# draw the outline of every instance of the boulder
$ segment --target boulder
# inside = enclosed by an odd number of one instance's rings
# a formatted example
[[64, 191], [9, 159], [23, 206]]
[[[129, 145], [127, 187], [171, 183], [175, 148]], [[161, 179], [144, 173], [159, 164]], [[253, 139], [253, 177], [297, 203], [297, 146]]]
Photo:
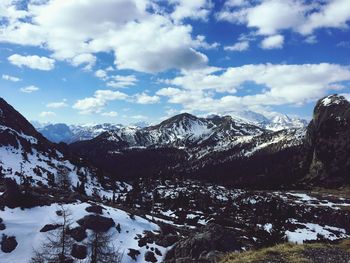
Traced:
[[127, 255], [131, 257], [134, 261], [137, 261], [137, 258], [140, 254], [141, 253], [137, 250], [130, 248], [129, 247], [129, 251]]
[[96, 232], [107, 232], [110, 228], [115, 226], [115, 221], [114, 223], [113, 219], [105, 217], [98, 215], [88, 215], [83, 218], [78, 220], [77, 223], [86, 229], [90, 229]]
[[105, 209], [101, 206], [97, 205], [92, 205], [88, 207], [85, 210], [90, 213], [92, 213], [101, 214], [99, 215], [103, 214], [103, 209]]
[[48, 224], [44, 226], [40, 231], [41, 232], [46, 232], [54, 230], [62, 226], [63, 225], [57, 224]]
[[225, 253], [232, 251], [237, 251], [241, 249], [240, 243], [238, 242], [234, 233], [222, 226], [215, 224], [209, 224], [198, 232], [193, 234], [188, 238], [184, 240], [177, 242], [171, 250], [167, 254], [165, 258], [165, 262], [169, 263], [182, 262], [201, 262], [210, 263], [215, 262], [219, 257]]
[[9, 236], [4, 235], [2, 236], [1, 245], [1, 250], [5, 253], [10, 253], [16, 248], [18, 244], [15, 237], [13, 236], [7, 237]]
[[87, 247], [83, 245], [75, 244], [73, 244], [71, 254], [72, 256], [78, 259], [85, 259], [87, 256]]
[[79, 226], [74, 228], [73, 228], [69, 230], [68, 229], [68, 233], [75, 241], [80, 242], [86, 238], [87, 236], [85, 228]]
[[157, 258], [156, 258], [154, 253], [150, 251], [147, 251], [145, 254], [145, 261], [148, 262], [157, 262]]

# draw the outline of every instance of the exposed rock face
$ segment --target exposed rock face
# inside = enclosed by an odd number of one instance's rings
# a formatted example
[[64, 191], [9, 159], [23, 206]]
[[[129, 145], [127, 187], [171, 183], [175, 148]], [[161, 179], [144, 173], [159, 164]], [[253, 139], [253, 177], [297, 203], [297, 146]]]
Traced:
[[330, 187], [337, 187], [350, 182], [350, 176], [349, 172], [350, 168], [350, 103], [342, 96], [332, 95], [319, 100], [314, 110], [313, 119], [308, 127], [305, 144], [308, 159], [306, 163], [308, 167], [308, 172], [305, 181], [315, 184]]
[[208, 224], [199, 232], [186, 239], [175, 244], [175, 245], [168, 253], [165, 258], [165, 263], [174, 263], [197, 262], [209, 263], [214, 262], [221, 256], [226, 252], [239, 250], [241, 246], [236, 239], [235, 235], [227, 229], [219, 225], [215, 224]]

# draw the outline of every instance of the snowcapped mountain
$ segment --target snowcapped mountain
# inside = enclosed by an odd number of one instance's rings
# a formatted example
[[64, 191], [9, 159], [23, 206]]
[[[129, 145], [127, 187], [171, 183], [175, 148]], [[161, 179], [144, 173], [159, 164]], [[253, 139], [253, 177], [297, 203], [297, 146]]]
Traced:
[[82, 159], [67, 154], [57, 145], [51, 142], [41, 135], [26, 119], [4, 100], [0, 97], [0, 174], [7, 178], [15, 179], [18, 184], [28, 181], [33, 185], [43, 185], [50, 186], [58, 184], [64, 175], [70, 182], [71, 186], [85, 185], [85, 190], [87, 194], [99, 193], [106, 196], [112, 196], [111, 192], [106, 191], [101, 186], [97, 179], [98, 170], [91, 166], [87, 166]]
[[[69, 125], [61, 123], [55, 124], [42, 124], [38, 122], [32, 122], [36, 129], [51, 141], [56, 143], [63, 142], [70, 144], [77, 141], [90, 140], [105, 132], [113, 132], [117, 135], [123, 136], [124, 133], [132, 133], [141, 130], [146, 130], [150, 131], [150, 137], [157, 137], [156, 132], [164, 133], [163, 141], [169, 141], [176, 140], [175, 136], [186, 136], [190, 134], [192, 138], [187, 138], [193, 140], [198, 136], [202, 136], [205, 132], [210, 133], [210, 129], [215, 125], [215, 120], [224, 119], [231, 119], [238, 123], [248, 126], [256, 126], [260, 128], [275, 131], [279, 131], [285, 129], [303, 128], [307, 126], [307, 121], [299, 118], [292, 118], [284, 114], [276, 113], [263, 114], [251, 111], [243, 111], [239, 112], [232, 112], [224, 116], [212, 115], [205, 118], [199, 118], [187, 113], [182, 114], [169, 118], [158, 125], [152, 126], [145, 122], [141, 122], [126, 126], [119, 124], [113, 124], [107, 123], [99, 124]], [[193, 130], [187, 130], [186, 126], [191, 122], [190, 118], [200, 121], [196, 124], [193, 124]], [[168, 126], [179, 118], [183, 118], [183, 123], [179, 123], [180, 127], [172, 126]], [[173, 129], [172, 135], [168, 133]], [[137, 145], [137, 140], [134, 141]]]
[[75, 141], [89, 140], [96, 137], [104, 132], [109, 131], [120, 129], [123, 126], [119, 124], [112, 124], [108, 123], [98, 124], [73, 125], [68, 125], [63, 123], [49, 124], [43, 125], [37, 122], [32, 123], [38, 131], [48, 139], [53, 142], [57, 143], [61, 142], [70, 143], [77, 142]]
[[276, 112], [272, 112], [260, 113], [247, 110], [248, 111], [232, 112], [228, 113], [229, 115], [238, 120], [241, 120], [245, 122], [253, 124], [262, 128], [274, 131], [278, 131], [286, 129], [305, 128], [309, 122], [301, 118], [288, 116], [288, 115]]
[[211, 116], [207, 118], [199, 118], [186, 112], [168, 119], [157, 125], [144, 128], [132, 127], [123, 127], [119, 129], [105, 132], [91, 140], [76, 142], [68, 146], [72, 151], [92, 161], [97, 165], [111, 171], [119, 170], [124, 176], [141, 176], [147, 174], [182, 173], [193, 174], [200, 170], [204, 170], [209, 166], [226, 163], [243, 158], [248, 159], [263, 153], [271, 154], [290, 148], [299, 147], [303, 141], [305, 129], [292, 129], [273, 131], [260, 127], [242, 120], [238, 120], [230, 116]]

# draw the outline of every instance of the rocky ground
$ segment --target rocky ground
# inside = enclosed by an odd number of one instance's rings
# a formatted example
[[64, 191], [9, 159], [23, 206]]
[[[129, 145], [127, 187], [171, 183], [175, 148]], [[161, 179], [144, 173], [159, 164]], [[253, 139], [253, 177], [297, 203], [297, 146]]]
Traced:
[[[85, 235], [80, 236], [79, 229], [89, 229], [96, 225], [107, 226], [102, 232], [114, 231], [117, 244], [128, 238], [132, 245], [123, 245], [124, 262], [131, 262], [135, 259], [139, 262], [165, 262], [169, 263], [190, 262], [216, 262], [228, 253], [259, 249], [286, 242], [301, 244], [314, 242], [333, 243], [350, 237], [350, 197], [346, 192], [304, 191], [258, 191], [238, 189], [191, 180], [178, 179], [166, 180], [147, 179], [136, 180], [129, 188], [119, 188], [114, 194], [114, 201], [109, 197], [89, 197], [76, 193], [66, 193], [52, 189], [34, 188], [27, 193], [28, 198], [25, 203], [16, 205], [13, 209], [20, 206], [33, 207], [43, 211], [58, 201], [76, 208], [83, 207], [76, 218], [76, 229], [71, 233], [75, 238], [78, 234], [77, 246], [84, 246]], [[17, 243], [22, 246], [23, 240], [10, 231], [11, 221], [10, 210], [6, 208], [6, 202], [11, 198], [5, 192], [0, 198], [4, 207], [0, 215], [5, 213], [0, 224], [6, 235], [2, 241], [2, 251], [12, 250], [16, 251]], [[138, 227], [138, 233], [133, 233], [132, 223], [143, 222], [154, 225], [149, 231], [142, 226]], [[37, 225], [39, 233], [45, 233], [54, 230], [54, 225]], [[117, 233], [120, 219], [117, 213], [125, 215], [129, 220], [120, 224], [123, 234]], [[310, 250], [308, 255], [321, 255]], [[126, 228], [130, 228], [129, 232], [123, 232]], [[32, 199], [32, 204], [27, 202]], [[323, 252], [329, 255], [333, 253]]]

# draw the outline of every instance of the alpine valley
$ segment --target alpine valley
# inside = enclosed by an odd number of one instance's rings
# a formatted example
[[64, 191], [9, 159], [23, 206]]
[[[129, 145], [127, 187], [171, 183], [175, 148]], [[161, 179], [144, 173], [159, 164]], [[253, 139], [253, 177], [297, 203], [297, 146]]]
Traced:
[[[176, 263], [199, 262], [205, 263], [222, 262], [349, 262], [350, 214], [350, 103], [341, 95], [331, 95], [317, 101], [311, 122], [278, 114], [269, 117], [253, 112], [239, 112], [224, 116], [197, 117], [187, 113], [177, 115], [151, 126], [143, 124], [128, 126], [109, 124], [93, 125], [35, 124], [36, 128], [4, 100], [0, 98], [0, 235], [0, 263], [89, 262], [159, 262]], [[254, 260], [248, 261], [249, 254]]]

